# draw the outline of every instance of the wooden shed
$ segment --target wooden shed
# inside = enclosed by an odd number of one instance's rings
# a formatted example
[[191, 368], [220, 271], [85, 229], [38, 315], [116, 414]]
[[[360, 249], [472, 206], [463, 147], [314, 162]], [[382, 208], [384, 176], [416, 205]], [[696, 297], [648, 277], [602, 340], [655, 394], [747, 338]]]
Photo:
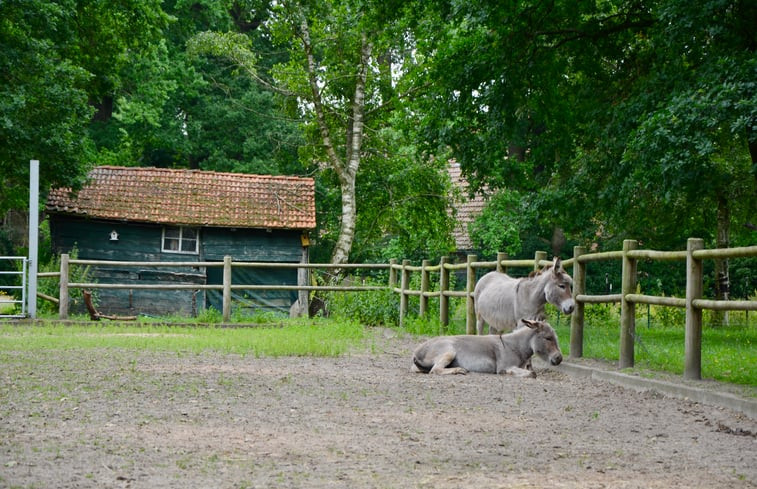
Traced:
[[[91, 170], [87, 184], [75, 195], [65, 188], [50, 190], [46, 205], [55, 252], [68, 252], [76, 247], [79, 259], [164, 262], [221, 262], [227, 254], [236, 262], [273, 262], [298, 263], [307, 261], [307, 233], [315, 227], [314, 181], [310, 178], [224, 173], [190, 170], [104, 166]], [[98, 302], [100, 311], [115, 314], [173, 314], [194, 315], [210, 305], [221, 311], [221, 291], [198, 290], [99, 289]], [[137, 284], [141, 283], [222, 284], [222, 267], [115, 267], [94, 268], [94, 278], [101, 283]], [[235, 290], [232, 297], [235, 307], [287, 310], [298, 296], [294, 291], [256, 291]], [[233, 268], [232, 284], [297, 285], [297, 269]]]

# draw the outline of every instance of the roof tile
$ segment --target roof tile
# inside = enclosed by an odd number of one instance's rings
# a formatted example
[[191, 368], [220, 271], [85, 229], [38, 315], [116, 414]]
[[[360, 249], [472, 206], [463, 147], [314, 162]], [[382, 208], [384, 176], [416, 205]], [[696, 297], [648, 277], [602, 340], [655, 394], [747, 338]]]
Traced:
[[456, 224], [453, 230], [453, 236], [458, 251], [468, 251], [473, 250], [474, 246], [469, 233], [469, 225], [481, 214], [486, 203], [485, 199], [481, 193], [476, 193], [472, 198], [468, 196], [468, 190], [469, 184], [462, 174], [459, 163], [453, 160], [448, 163], [448, 171], [453, 186], [459, 188], [462, 194], [461, 199], [455, 202], [456, 216]]
[[75, 195], [66, 188], [51, 189], [45, 206], [48, 212], [78, 215], [94, 218], [182, 225], [221, 227], [294, 229], [315, 229], [315, 188], [313, 178], [225, 173], [205, 171], [131, 167], [99, 166], [90, 171], [88, 183]]

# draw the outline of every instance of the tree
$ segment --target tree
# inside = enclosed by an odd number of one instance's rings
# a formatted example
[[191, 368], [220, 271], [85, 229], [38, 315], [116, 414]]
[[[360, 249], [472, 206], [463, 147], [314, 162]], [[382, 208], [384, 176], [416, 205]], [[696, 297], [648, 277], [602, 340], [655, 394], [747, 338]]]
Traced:
[[431, 63], [427, 70], [430, 97], [421, 101], [429, 147], [448, 146], [474, 184], [519, 191], [545, 222], [564, 228], [571, 237], [589, 242], [600, 232], [615, 238], [642, 237], [649, 246], [679, 246], [691, 234], [714, 240], [727, 222], [738, 222], [741, 230], [755, 210], [755, 126], [757, 105], [755, 83], [755, 5], [743, 0], [711, 0], [699, 3], [696, 9], [683, 0], [659, 0], [652, 2], [549, 2], [533, 4], [463, 4], [443, 2], [424, 3], [419, 18], [417, 36], [427, 41], [419, 45]]
[[[273, 4], [266, 24], [275, 46], [287, 50], [287, 61], [278, 63], [268, 72], [259, 66], [260, 57], [252, 51], [249, 37], [233, 33], [204, 33], [195, 37], [190, 44], [190, 50], [225, 57], [239, 66], [259, 84], [287, 100], [291, 116], [300, 118], [309, 144], [300, 150], [300, 159], [319, 165], [322, 183], [333, 176], [339, 190], [339, 212], [335, 215], [339, 231], [335, 236], [330, 260], [334, 263], [344, 263], [349, 260], [358, 227], [358, 206], [357, 191], [360, 171], [367, 162], [375, 166], [372, 170], [387, 177], [397, 168], [386, 160], [399, 152], [383, 143], [392, 139], [384, 130], [392, 126], [391, 117], [402, 95], [394, 93], [395, 80], [388, 76], [389, 60], [397, 51], [402, 36], [397, 35], [393, 18], [384, 4], [333, 0], [326, 2], [284, 2]], [[366, 207], [366, 212], [377, 218], [373, 221], [374, 229], [391, 229], [402, 234], [396, 220], [391, 224], [382, 213]], [[399, 192], [402, 200], [414, 192], [413, 202], [418, 202], [420, 192], [404, 189]], [[446, 202], [438, 185], [429, 195]], [[372, 239], [377, 235], [366, 226], [367, 238]], [[421, 171], [422, 166], [413, 159], [414, 169]], [[379, 209], [390, 209], [394, 201]]]
[[66, 28], [66, 11], [57, 5], [39, 1], [31, 2], [10, 1], [0, 4], [0, 125], [0, 186], [3, 190], [0, 199], [0, 216], [12, 209], [25, 209], [28, 205], [29, 159], [38, 159], [42, 161], [41, 188], [53, 184], [74, 185], [80, 177], [89, 149], [86, 136], [86, 124], [93, 111], [88, 104], [87, 85], [92, 75], [69, 59], [61, 58], [57, 38], [49, 36]]
[[[733, 221], [744, 231], [757, 211], [757, 67], [757, 38], [752, 25], [757, 18], [757, 6], [752, 2], [715, 0], [702, 3], [696, 10], [678, 0], [661, 3], [658, 12], [659, 20], [654, 31], [655, 44], [662, 55], [655, 59], [654, 68], [644, 85], [656, 88], [645, 108], [644, 118], [631, 133], [621, 163], [630, 175], [629, 181], [634, 182], [646, 197], [640, 207], [655, 219], [670, 219], [670, 215], [701, 219], [711, 232], [704, 235], [713, 238], [715, 247], [728, 247], [731, 241]], [[729, 291], [729, 273], [727, 260], [715, 260], [715, 291], [718, 298], [727, 298]]]
[[81, 185], [94, 158], [94, 146], [87, 129], [92, 117], [107, 117], [109, 102], [120, 84], [119, 70], [141, 54], [146, 46], [150, 45], [168, 20], [156, 0], [124, 0], [107, 3], [83, 0], [73, 2], [9, 1], [0, 2], [0, 142], [0, 181], [3, 191], [0, 201], [0, 215], [11, 209], [25, 209], [28, 192], [28, 160], [39, 159], [41, 167], [40, 184], [43, 191], [51, 185], [77, 187]]
[[[151, 46], [151, 50], [122, 70], [122, 88], [115, 98], [113, 117], [95, 127], [94, 131], [101, 162], [125, 165], [195, 168], [207, 170], [267, 174], [290, 174], [303, 172], [297, 161], [297, 150], [301, 137], [296, 122], [283, 117], [277, 101], [270, 93], [261, 89], [248, 78], [235, 74], [237, 68], [225, 59], [187, 55], [186, 41], [198, 33], [209, 29], [221, 32], [253, 33], [261, 23], [260, 12], [265, 12], [266, 1], [241, 1], [213, 2], [202, 4], [188, 4], [180, 1], [166, 2], [163, 9], [174, 19], [166, 28], [160, 41]], [[271, 53], [270, 42], [260, 36], [253, 36], [258, 51]], [[277, 56], [264, 56], [265, 62], [271, 65]]]

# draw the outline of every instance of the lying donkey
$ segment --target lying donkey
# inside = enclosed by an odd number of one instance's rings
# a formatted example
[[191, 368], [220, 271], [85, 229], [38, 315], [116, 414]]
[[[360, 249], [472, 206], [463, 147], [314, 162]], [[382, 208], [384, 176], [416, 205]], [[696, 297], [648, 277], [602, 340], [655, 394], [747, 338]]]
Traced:
[[536, 354], [553, 365], [561, 364], [562, 356], [555, 331], [547, 322], [523, 319], [519, 328], [510, 333], [502, 335], [465, 335], [436, 337], [428, 340], [416, 348], [413, 354], [413, 370], [422, 373], [455, 374], [465, 374], [470, 371], [485, 373], [509, 374], [521, 377], [535, 377], [535, 372], [526, 368], [532, 356]]

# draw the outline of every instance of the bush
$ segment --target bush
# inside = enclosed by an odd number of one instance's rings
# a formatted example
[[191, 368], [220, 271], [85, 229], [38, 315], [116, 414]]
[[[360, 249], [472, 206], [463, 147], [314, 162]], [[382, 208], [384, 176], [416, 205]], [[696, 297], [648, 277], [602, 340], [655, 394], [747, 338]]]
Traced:
[[[399, 321], [399, 296], [387, 289], [387, 290], [351, 292], [328, 292], [325, 297], [326, 306], [329, 314], [339, 317], [349, 318], [366, 325], [373, 325], [396, 326]], [[377, 284], [369, 282], [365, 285], [385, 285], [385, 282]]]
[[[88, 283], [96, 282], [92, 275], [90, 267], [72, 266], [69, 272], [69, 282]], [[37, 291], [41, 293], [54, 297], [59, 297], [60, 283], [59, 279], [53, 278], [43, 278], [38, 281]], [[71, 303], [71, 310], [84, 309], [83, 293], [83, 289], [72, 288], [68, 290]], [[38, 272], [60, 272], [60, 255], [52, 255], [50, 260], [44, 263], [40, 263]], [[58, 313], [58, 305], [46, 300], [38, 301], [38, 312], [42, 313], [53, 314]], [[78, 255], [78, 250], [75, 246], [69, 253], [69, 259], [77, 259]], [[92, 297], [93, 305], [97, 306], [98, 298], [98, 293], [96, 289], [92, 291]]]

